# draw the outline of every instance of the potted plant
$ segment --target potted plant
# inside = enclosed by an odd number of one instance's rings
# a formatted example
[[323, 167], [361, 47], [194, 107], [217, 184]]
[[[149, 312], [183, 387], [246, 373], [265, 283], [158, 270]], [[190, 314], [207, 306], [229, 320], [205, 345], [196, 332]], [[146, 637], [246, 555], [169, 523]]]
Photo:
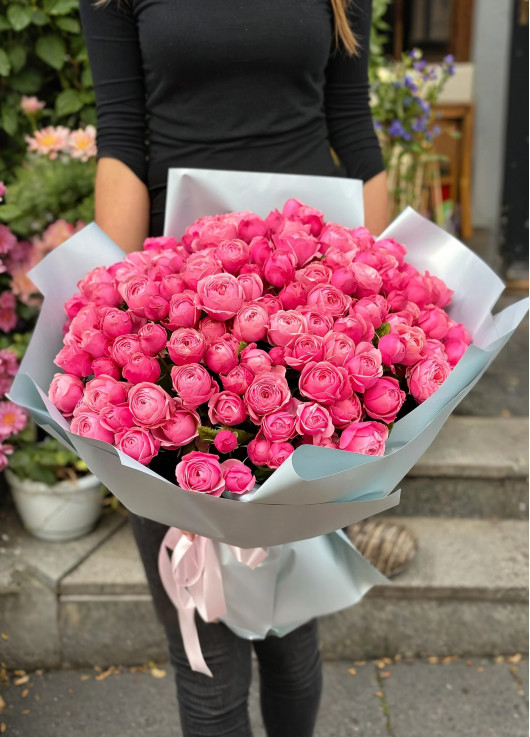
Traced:
[[[86, 464], [77, 455], [48, 435], [40, 441], [36, 426], [29, 420], [25, 427], [7, 440], [3, 448], [8, 454], [5, 475], [16, 508], [27, 531], [41, 539], [57, 541], [71, 540], [86, 534], [93, 529], [101, 514], [104, 489], [98, 479], [88, 471]], [[0, 424], [7, 412], [13, 415], [22, 414], [22, 410], [10, 402], [0, 402]]]

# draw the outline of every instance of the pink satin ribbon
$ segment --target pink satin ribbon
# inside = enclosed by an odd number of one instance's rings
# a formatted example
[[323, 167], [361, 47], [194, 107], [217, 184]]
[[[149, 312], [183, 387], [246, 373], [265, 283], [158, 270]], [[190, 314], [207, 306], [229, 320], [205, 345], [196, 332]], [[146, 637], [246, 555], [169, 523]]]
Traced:
[[[226, 613], [226, 604], [223, 587], [220, 563], [212, 540], [198, 535], [190, 535], [177, 528], [172, 527], [168, 529], [160, 547], [158, 564], [161, 580], [168, 595], [177, 610], [185, 651], [192, 670], [200, 672], [212, 677], [212, 673], [206, 664], [202, 652], [195, 622], [195, 609], [199, 612], [202, 619], [206, 622], [216, 621]], [[267, 552], [262, 548], [244, 549], [228, 546], [237, 561], [254, 570], [267, 556]], [[170, 558], [167, 549], [173, 550]]]

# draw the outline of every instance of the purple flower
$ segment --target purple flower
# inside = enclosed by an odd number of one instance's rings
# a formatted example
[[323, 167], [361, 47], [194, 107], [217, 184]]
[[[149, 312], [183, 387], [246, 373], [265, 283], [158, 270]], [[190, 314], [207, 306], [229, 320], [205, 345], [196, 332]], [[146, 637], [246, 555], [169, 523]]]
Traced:
[[404, 137], [405, 132], [406, 132], [401, 123], [397, 118], [391, 124], [388, 129], [388, 134], [392, 137]]
[[430, 107], [429, 103], [424, 100], [420, 98], [415, 98], [418, 103], [424, 115], [428, 116], [430, 113]]
[[415, 61], [413, 63], [413, 67], [416, 71], [423, 72], [427, 65], [426, 61], [422, 59], [423, 60]]
[[404, 80], [404, 86], [411, 90], [412, 92], [416, 92], [418, 88], [417, 87], [417, 86], [412, 79], [412, 78], [407, 75], [405, 75]]
[[416, 132], [422, 132], [426, 130], [427, 125], [428, 121], [425, 117], [418, 117], [412, 124], [412, 130]]

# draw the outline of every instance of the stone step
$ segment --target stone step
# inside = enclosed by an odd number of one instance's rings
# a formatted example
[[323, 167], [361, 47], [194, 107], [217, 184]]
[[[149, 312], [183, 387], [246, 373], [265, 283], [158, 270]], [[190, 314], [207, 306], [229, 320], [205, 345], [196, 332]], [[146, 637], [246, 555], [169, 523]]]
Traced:
[[476, 417], [452, 416], [447, 421], [434, 442], [400, 485], [402, 491], [400, 504], [387, 513], [400, 516], [425, 516], [528, 519], [528, 418]]
[[[398, 654], [406, 656], [489, 655], [526, 652], [528, 645], [528, 522], [514, 520], [467, 520], [452, 518], [413, 518], [403, 520], [418, 537], [419, 549], [409, 568], [390, 585], [376, 587], [355, 607], [322, 619], [321, 636], [324, 656], [328, 659], [380, 657]], [[45, 561], [37, 576], [38, 559], [32, 561], [32, 568], [19, 567], [26, 578], [18, 598], [18, 609], [3, 607], [2, 630], [9, 638], [2, 643], [2, 661], [12, 667], [113, 665], [132, 665], [167, 656], [163, 633], [155, 618], [147, 583], [129, 525], [121, 525], [88, 556], [61, 578], [53, 592], [44, 582], [51, 582]], [[12, 592], [0, 599], [14, 601], [18, 597]], [[24, 632], [33, 648], [23, 647]], [[54, 543], [39, 543], [47, 548]], [[19, 643], [14, 651], [10, 643]]]

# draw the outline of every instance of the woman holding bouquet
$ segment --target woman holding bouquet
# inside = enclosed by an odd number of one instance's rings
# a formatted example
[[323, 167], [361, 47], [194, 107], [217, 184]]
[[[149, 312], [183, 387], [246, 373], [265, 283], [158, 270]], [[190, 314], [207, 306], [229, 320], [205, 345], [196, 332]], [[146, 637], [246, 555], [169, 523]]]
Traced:
[[[386, 177], [369, 107], [368, 56], [372, 0], [358, 0], [348, 9], [346, 0], [274, 0], [270, 2], [201, 0], [195, 3], [165, 2], [158, 0], [80, 0], [81, 15], [96, 91], [98, 119], [98, 168], [96, 180], [96, 222], [124, 251], [140, 250], [145, 237], [162, 235], [168, 168], [177, 167], [273, 172], [352, 177], [364, 180], [365, 218], [367, 227], [377, 234], [387, 225]], [[220, 623], [207, 624], [196, 618], [203, 654], [215, 677], [211, 679], [190, 669], [180, 635], [176, 610], [168, 599], [158, 575], [158, 552], [167, 527], [131, 514], [131, 521], [158, 613], [168, 636], [171, 659], [175, 668], [183, 734], [187, 737], [202, 735], [244, 737], [251, 734], [248, 712], [248, 693], [251, 671], [251, 643], [238, 637]], [[313, 620], [283, 638], [272, 637], [253, 643], [259, 662], [263, 719], [269, 737], [310, 737], [313, 733], [321, 691], [321, 668], [316, 624]], [[331, 146], [341, 162], [336, 166]]]

